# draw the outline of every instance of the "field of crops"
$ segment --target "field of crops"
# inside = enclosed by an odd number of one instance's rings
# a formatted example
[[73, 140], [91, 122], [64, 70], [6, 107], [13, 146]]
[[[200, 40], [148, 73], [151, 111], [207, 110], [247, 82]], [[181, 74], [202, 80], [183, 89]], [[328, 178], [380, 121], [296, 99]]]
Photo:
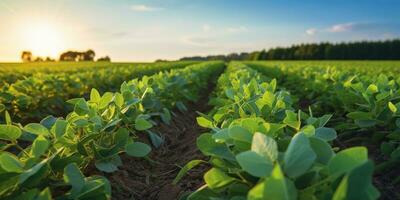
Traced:
[[0, 63], [0, 199], [140, 199], [235, 200], [350, 199], [400, 199], [400, 92], [400, 61], [302, 61], [214, 62], [174, 62], [125, 64], [107, 63], [83, 63], [71, 67], [66, 63], [30, 66], [23, 64], [13, 66]]

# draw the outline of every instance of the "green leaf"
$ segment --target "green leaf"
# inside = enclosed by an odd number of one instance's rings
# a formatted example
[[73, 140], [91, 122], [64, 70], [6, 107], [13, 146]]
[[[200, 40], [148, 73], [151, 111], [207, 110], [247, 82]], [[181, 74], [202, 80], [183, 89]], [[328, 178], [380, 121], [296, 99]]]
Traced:
[[84, 186], [85, 184], [85, 180], [83, 175], [76, 163], [70, 163], [64, 168], [64, 172], [63, 177], [65, 182], [70, 185], [72, 186], [71, 193], [72, 197], [76, 197], [80, 192]]
[[39, 135], [34, 141], [32, 145], [31, 152], [31, 154], [35, 157], [39, 157], [45, 153], [49, 147], [49, 142], [46, 138], [41, 135]]
[[161, 118], [163, 122], [169, 125], [171, 120], [171, 115], [170, 111], [166, 108], [163, 108], [163, 112], [161, 114]]
[[379, 91], [377, 86], [374, 84], [370, 84], [367, 89], [366, 92], [369, 94], [374, 94], [378, 92]]
[[224, 172], [219, 169], [215, 168], [213, 168], [211, 169], [205, 173], [204, 178], [205, 181], [208, 187], [212, 189], [218, 189], [226, 186], [235, 181], [235, 179], [229, 176]]
[[322, 139], [315, 137], [311, 137], [310, 139], [309, 137], [310, 144], [313, 150], [316, 154], [317, 156], [316, 161], [322, 164], [326, 165], [335, 154], [334, 153], [331, 147], [327, 142]]
[[151, 147], [148, 145], [144, 143], [138, 142], [134, 142], [129, 144], [126, 146], [126, 151], [128, 155], [136, 157], [143, 157], [147, 156], [150, 152], [151, 151]]
[[181, 169], [173, 181], [172, 185], [173, 184], [176, 185], [188, 171], [200, 164], [203, 163], [207, 163], [206, 161], [200, 160], [193, 160], [188, 163], [182, 168]]
[[229, 149], [225, 144], [215, 142], [215, 141], [212, 137], [212, 135], [207, 133], [208, 134], [203, 134], [198, 137], [197, 140], [197, 145], [201, 152], [206, 155], [209, 156], [214, 156], [219, 158], [223, 158], [228, 160], [235, 161], [235, 157]]
[[229, 128], [228, 133], [229, 137], [235, 140], [244, 142], [251, 143], [253, 136], [253, 134], [246, 129], [240, 126], [233, 126]]
[[22, 132], [17, 126], [11, 125], [0, 125], [0, 139], [10, 141], [15, 141], [21, 136]]
[[350, 171], [350, 173], [343, 178], [339, 185], [334, 193], [333, 200], [352, 199], [369, 199], [371, 200], [379, 198], [379, 193], [371, 183], [372, 182], [373, 166], [372, 162], [368, 161], [363, 164]]
[[267, 199], [288, 200], [293, 200], [297, 199], [297, 191], [294, 186], [293, 183], [288, 180], [286, 180], [284, 175], [281, 170], [279, 164], [276, 164], [274, 168], [270, 177], [266, 178], [264, 182], [260, 183], [249, 192], [248, 197], [249, 200], [260, 200]]
[[19, 184], [21, 184], [23, 183], [31, 177], [34, 176], [47, 164], [48, 160], [49, 159], [45, 159], [31, 168], [27, 170], [26, 170], [20, 175], [19, 180]]
[[101, 97], [101, 98], [99, 102], [99, 106], [98, 107], [99, 109], [103, 109], [106, 108], [113, 99], [113, 95], [114, 97], [113, 93], [107, 92]]
[[283, 121], [285, 124], [297, 130], [299, 130], [300, 129], [301, 123], [298, 118], [298, 116], [295, 112], [288, 110], [285, 111], [286, 115], [286, 116]]
[[203, 117], [197, 117], [196, 119], [198, 124], [202, 127], [209, 128], [213, 128], [214, 126], [213, 127], [213, 122]]
[[90, 95], [90, 101], [96, 103], [100, 102], [101, 98], [101, 97], [98, 91], [94, 88], [92, 88]]
[[37, 200], [51, 200], [52, 198], [51, 193], [49, 188], [44, 189], [41, 193], [40, 191], [39, 195], [34, 199]]
[[151, 131], [147, 131], [152, 144], [153, 144], [154, 147], [159, 148], [164, 141], [158, 134]]
[[326, 141], [331, 141], [335, 139], [336, 139], [337, 135], [336, 131], [334, 129], [330, 128], [322, 127], [320, 127], [316, 129], [316, 133], [315, 136], [322, 139]]
[[316, 155], [310, 145], [309, 139], [302, 133], [297, 133], [292, 139], [287, 149], [284, 156], [284, 170], [289, 177], [295, 178], [305, 173], [313, 164], [316, 158]]
[[273, 164], [271, 160], [268, 159], [253, 151], [246, 151], [236, 155], [236, 159], [240, 166], [247, 172], [252, 175], [256, 177], [268, 177], [271, 172], [273, 168]]
[[351, 112], [346, 115], [349, 118], [356, 120], [368, 120], [372, 119], [372, 115], [370, 113], [366, 112], [357, 111], [355, 112]]
[[0, 167], [6, 171], [9, 172], [14, 172], [21, 173], [23, 170], [23, 165], [16, 156], [12, 154], [7, 152], [4, 152], [0, 154]]
[[0, 103], [0, 112], [4, 111], [6, 109], [5, 105]]
[[27, 125], [24, 128], [24, 130], [28, 132], [36, 135], [49, 136], [50, 134], [48, 129], [42, 125], [37, 123], [31, 123]]
[[347, 172], [358, 166], [362, 164], [368, 160], [368, 156], [367, 149], [364, 147], [353, 147], [341, 151], [334, 157], [332, 158], [328, 164], [328, 168], [331, 174], [340, 174], [346, 172]]
[[141, 131], [142, 131], [152, 128], [153, 125], [148, 121], [145, 119], [138, 117], [137, 119], [136, 117], [135, 124], [135, 129]]
[[392, 113], [396, 113], [397, 112], [397, 108], [392, 102], [388, 102], [388, 106], [390, 110]]
[[53, 126], [51, 130], [51, 132], [56, 136], [54, 137], [59, 138], [61, 137], [66, 133], [67, 129], [68, 122], [66, 120], [58, 119], [57, 120]]
[[86, 101], [84, 101], [86, 100], [82, 98], [80, 99], [79, 99], [75, 105], [74, 109], [75, 113], [81, 116], [88, 114], [90, 111], [90, 109]]
[[105, 160], [103, 161], [96, 161], [95, 164], [96, 168], [100, 170], [101, 171], [105, 172], [110, 173], [114, 172], [118, 170], [118, 168], [114, 163], [110, 161]]
[[257, 132], [253, 135], [251, 150], [259, 154], [265, 158], [273, 162], [277, 160], [278, 156], [278, 149], [277, 144], [274, 139], [271, 138], [261, 133]]

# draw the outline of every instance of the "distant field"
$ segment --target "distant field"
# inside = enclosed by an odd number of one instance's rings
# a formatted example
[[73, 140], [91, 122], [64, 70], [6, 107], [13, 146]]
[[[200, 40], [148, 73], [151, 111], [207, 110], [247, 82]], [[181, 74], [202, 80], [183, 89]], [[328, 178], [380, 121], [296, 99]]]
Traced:
[[[7, 77], [15, 75], [14, 83], [0, 86], [0, 149], [0, 175], [16, 181], [8, 184], [8, 179], [0, 180], [0, 198], [24, 197], [22, 191], [28, 190], [34, 195], [40, 192], [60, 196], [75, 199], [159, 199], [168, 192], [168, 199], [249, 199], [253, 200], [276, 199], [383, 199], [396, 200], [400, 198], [400, 173], [397, 167], [400, 163], [400, 61], [234, 61], [227, 63], [219, 61], [198, 62], [139, 63], [58, 63], [2, 64]], [[67, 193], [65, 185], [72, 188]], [[168, 187], [174, 188], [173, 192], [169, 192]]]
[[45, 73], [52, 73], [74, 71], [82, 71], [91, 70], [91, 68], [118, 67], [125, 67], [129, 66], [145, 64], [146, 63], [124, 63], [102, 62], [33, 62], [31, 63], [0, 63], [0, 83], [2, 82], [11, 83], [25, 76], [28, 76], [38, 72]]

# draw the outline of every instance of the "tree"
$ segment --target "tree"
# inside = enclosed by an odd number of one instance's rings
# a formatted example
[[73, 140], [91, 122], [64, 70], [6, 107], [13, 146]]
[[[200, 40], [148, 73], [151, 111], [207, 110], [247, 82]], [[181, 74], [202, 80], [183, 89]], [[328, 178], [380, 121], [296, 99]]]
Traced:
[[[106, 57], [101, 57], [98, 59], [96, 60], [99, 61], [110, 62], [111, 60], [109, 56], [104, 56]], [[158, 59], [156, 62], [160, 62]]]
[[32, 53], [29, 51], [23, 51], [21, 55], [21, 58], [23, 62], [31, 62], [32, 60]]
[[85, 52], [72, 51], [68, 51], [61, 54], [59, 60], [62, 61], [75, 61], [79, 62], [80, 61], [94, 61], [95, 53], [93, 50], [89, 50]]

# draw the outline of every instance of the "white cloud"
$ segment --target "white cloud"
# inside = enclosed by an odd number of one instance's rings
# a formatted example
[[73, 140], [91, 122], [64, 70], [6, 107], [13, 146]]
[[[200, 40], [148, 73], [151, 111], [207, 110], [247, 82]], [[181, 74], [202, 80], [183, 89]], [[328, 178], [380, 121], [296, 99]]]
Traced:
[[157, 7], [153, 7], [141, 4], [142, 5], [133, 5], [129, 8], [132, 10], [138, 12], [150, 12], [163, 10], [163, 8]]
[[307, 35], [311, 35], [311, 36], [316, 34], [318, 30], [314, 28], [309, 28], [311, 29], [308, 29], [305, 31]]
[[189, 36], [188, 36], [182, 38], [182, 42], [187, 45], [199, 47], [210, 47], [212, 46], [211, 43], [213, 39], [208, 37]]
[[205, 32], [209, 32], [211, 28], [212, 27], [208, 24], [204, 24], [202, 27], [202, 30]]
[[338, 24], [334, 25], [328, 29], [328, 32], [335, 32], [333, 33], [342, 32], [346, 32], [352, 30], [356, 24], [354, 23], [347, 23], [343, 24]]
[[231, 27], [227, 28], [227, 32], [232, 33], [237, 33], [248, 32], [248, 30], [245, 26], [241, 26], [239, 27]]

